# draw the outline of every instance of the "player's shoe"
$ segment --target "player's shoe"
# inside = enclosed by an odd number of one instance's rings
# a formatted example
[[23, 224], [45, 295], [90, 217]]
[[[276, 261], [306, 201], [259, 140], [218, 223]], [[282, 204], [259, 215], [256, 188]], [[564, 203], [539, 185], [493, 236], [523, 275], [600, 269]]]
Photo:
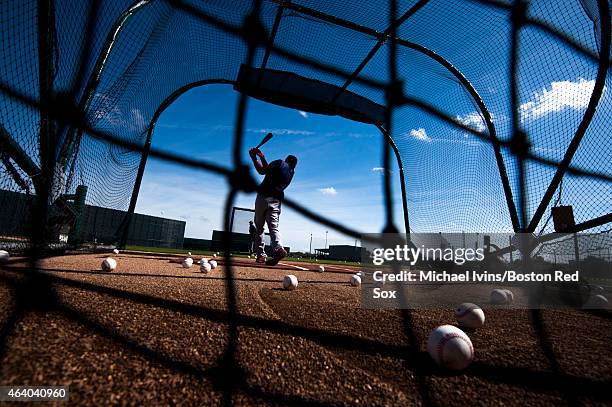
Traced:
[[262, 255], [256, 257], [256, 263], [262, 263], [260, 264], [266, 263], [266, 257]]
[[266, 260], [266, 265], [274, 266], [278, 264], [278, 262], [287, 256], [287, 252], [286, 251], [282, 246], [278, 246], [274, 251], [272, 258]]

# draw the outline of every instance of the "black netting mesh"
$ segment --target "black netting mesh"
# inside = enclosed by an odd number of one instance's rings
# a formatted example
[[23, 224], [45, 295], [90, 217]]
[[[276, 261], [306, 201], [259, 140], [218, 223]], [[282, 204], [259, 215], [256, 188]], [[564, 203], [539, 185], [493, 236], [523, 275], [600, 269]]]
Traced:
[[[405, 174], [405, 192], [412, 232], [509, 231], [552, 232], [551, 207], [572, 204], [577, 224], [588, 224], [582, 230], [608, 233], [612, 205], [612, 152], [610, 115], [612, 103], [609, 86], [610, 30], [609, 3], [605, 0], [555, 2], [535, 0], [530, 2], [443, 0], [398, 2], [396, 19], [409, 12], [399, 26], [391, 29], [388, 2], [165, 0], [75, 2], [66, 0], [0, 1], [0, 133], [1, 240], [28, 248], [29, 230], [23, 222], [48, 194], [48, 230], [68, 220], [53, 215], [61, 196], [76, 194], [78, 185], [87, 186], [86, 204], [125, 211], [135, 209], [130, 205], [140, 163], [149, 155], [148, 136], [152, 135], [159, 112], [183, 90], [206, 83], [234, 83], [241, 64], [287, 71], [338, 86], [386, 106], [390, 119], [378, 127], [395, 141]], [[224, 176], [232, 187], [226, 202], [226, 220], [238, 191], [254, 191], [240, 160], [246, 96], [242, 95], [232, 141], [236, 151], [232, 169], [153, 149], [150, 155]], [[287, 205], [308, 217], [355, 238], [360, 234], [312, 211], [287, 197]], [[42, 146], [50, 145], [56, 166], [41, 159]], [[43, 118], [52, 121], [50, 142], [41, 133]], [[52, 90], [41, 97], [41, 78], [52, 81]], [[228, 286], [229, 309], [236, 303], [231, 282]], [[42, 241], [57, 243], [57, 234], [47, 233]], [[386, 192], [385, 210], [391, 213], [390, 190]], [[50, 72], [39, 67], [40, 61], [52, 63]], [[571, 147], [577, 133], [582, 139]]]
[[[408, 206], [413, 231], [510, 230], [514, 227], [500, 175], [499, 163], [489, 140], [483, 110], [474, 99], [474, 91], [491, 117], [497, 138], [506, 143], [499, 148], [514, 203], [522, 193], [526, 193], [528, 218], [533, 216], [557, 169], [538, 160], [527, 160], [524, 188], [518, 178], [516, 154], [509, 148], [513, 135], [510, 87], [504, 85], [509, 74], [511, 19], [511, 5], [495, 3], [437, 2], [401, 2], [397, 15], [409, 12], [410, 17], [398, 27], [397, 74], [406, 96], [424, 102], [444, 116], [434, 115], [412, 105], [395, 108], [393, 135], [405, 169]], [[58, 130], [58, 163], [55, 186], [70, 193], [79, 185], [88, 185], [87, 203], [127, 211], [143, 145], [157, 108], [176, 90], [200, 81], [235, 81], [240, 64], [245, 61], [248, 44], [241, 37], [241, 25], [252, 8], [252, 3], [143, 1], [129, 5], [118, 1], [73, 4], [54, 2], [54, 91], [67, 94], [93, 130], [111, 134], [133, 145], [112, 145], [73, 124]], [[577, 0], [560, 6], [534, 0], [525, 11], [530, 22], [519, 31], [520, 57], [517, 62], [520, 126], [528, 135], [531, 155], [559, 164], [583, 118], [595, 84], [598, 67], [598, 37], [584, 5]], [[287, 71], [346, 88], [381, 105], [386, 101], [384, 83], [388, 82], [389, 41], [379, 41], [387, 22], [385, 5], [353, 5], [349, 10], [340, 3], [285, 5], [279, 2], [263, 1], [258, 16], [268, 37], [274, 31], [271, 50], [265, 42], [254, 49], [252, 65]], [[18, 8], [5, 6], [2, 16], [4, 42], [2, 70], [5, 85], [25, 97], [37, 99], [36, 2], [21, 2]], [[551, 232], [550, 207], [561, 204], [573, 204], [577, 223], [610, 213], [610, 183], [608, 178], [565, 175], [544, 209], [536, 230]], [[600, 174], [610, 174], [610, 146], [606, 141], [610, 96], [606, 89], [570, 166]], [[4, 96], [2, 123], [11, 138], [38, 165], [36, 127], [39, 120], [35, 109], [17, 98]], [[3, 160], [3, 189], [18, 191], [33, 181], [20, 165], [10, 166], [11, 159]], [[484, 140], [457, 127], [452, 120], [483, 134]], [[452, 70], [453, 66], [473, 89], [469, 90]], [[573, 48], [550, 31], [572, 42]], [[14, 173], [20, 174], [21, 183], [16, 183]], [[324, 52], [319, 47], [323, 38], [326, 45]]]

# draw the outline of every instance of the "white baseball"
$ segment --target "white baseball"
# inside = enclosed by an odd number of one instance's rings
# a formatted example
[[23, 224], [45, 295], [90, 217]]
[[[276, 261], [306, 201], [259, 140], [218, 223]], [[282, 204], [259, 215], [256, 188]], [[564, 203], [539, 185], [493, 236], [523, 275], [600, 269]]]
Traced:
[[325, 267], [322, 265], [320, 265], [319, 268], [319, 272], [323, 272], [325, 271]]
[[192, 254], [191, 253], [191, 252], [188, 252], [187, 254], [190, 258]]
[[116, 247], [112, 252], [116, 255], [118, 255], [120, 253], [118, 249]]
[[0, 262], [7, 262], [9, 260], [10, 256], [8, 252], [4, 250], [0, 250]]
[[469, 337], [460, 329], [451, 325], [442, 325], [433, 330], [430, 335], [428, 340], [427, 347], [428, 352], [434, 361], [439, 365], [452, 370], [461, 370], [467, 367], [472, 361], [474, 357], [474, 351], [472, 343]]
[[485, 316], [483, 311], [478, 305], [471, 303], [461, 303], [455, 310], [455, 317], [459, 324], [461, 326], [474, 329], [479, 328], [483, 326], [485, 321]]
[[201, 264], [200, 269], [201, 272], [206, 274], [206, 273], [210, 272], [212, 268], [210, 264], [207, 262], [205, 262]]
[[363, 271], [359, 271], [355, 274], [361, 278], [363, 278], [365, 274], [364, 273]]
[[506, 304], [508, 301], [507, 294], [505, 290], [499, 289], [493, 289], [490, 295], [490, 300], [492, 304]]
[[360, 286], [361, 284], [361, 277], [358, 275], [356, 274], [352, 276], [350, 282], [351, 286]]
[[117, 261], [110, 257], [106, 257], [108, 258], [104, 259], [101, 265], [102, 270], [107, 272], [116, 270], [117, 265]]
[[512, 303], [514, 300], [514, 296], [512, 291], [507, 289], [502, 290], [506, 293], [507, 301], [507, 303]]
[[298, 285], [298, 280], [296, 276], [294, 275], [286, 275], [283, 280], [283, 288], [286, 290], [294, 290]]
[[183, 260], [182, 265], [185, 268], [190, 268], [193, 264], [193, 259], [189, 257]]
[[201, 261], [200, 259], [199, 264], [201, 264], [209, 262], [210, 261], [206, 258], [201, 258]]
[[209, 263], [211, 267], [211, 269], [215, 269], [217, 266], [217, 261], [215, 260], [211, 260], [207, 263]]

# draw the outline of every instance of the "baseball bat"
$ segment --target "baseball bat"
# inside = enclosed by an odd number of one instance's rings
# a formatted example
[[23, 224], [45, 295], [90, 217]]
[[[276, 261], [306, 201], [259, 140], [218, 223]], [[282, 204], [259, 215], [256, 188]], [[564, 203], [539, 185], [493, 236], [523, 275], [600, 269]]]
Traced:
[[258, 149], [264, 144], [268, 142], [273, 136], [273, 134], [272, 133], [268, 133], [261, 141], [257, 146], [256, 148]]

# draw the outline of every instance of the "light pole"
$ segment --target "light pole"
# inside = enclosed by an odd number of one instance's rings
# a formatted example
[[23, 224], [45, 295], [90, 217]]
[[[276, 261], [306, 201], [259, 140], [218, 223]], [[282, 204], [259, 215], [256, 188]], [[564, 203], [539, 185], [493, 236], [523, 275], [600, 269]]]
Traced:
[[312, 232], [310, 235], [310, 246], [309, 253], [311, 259], [312, 257]]

